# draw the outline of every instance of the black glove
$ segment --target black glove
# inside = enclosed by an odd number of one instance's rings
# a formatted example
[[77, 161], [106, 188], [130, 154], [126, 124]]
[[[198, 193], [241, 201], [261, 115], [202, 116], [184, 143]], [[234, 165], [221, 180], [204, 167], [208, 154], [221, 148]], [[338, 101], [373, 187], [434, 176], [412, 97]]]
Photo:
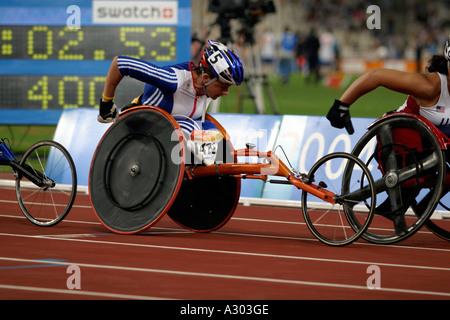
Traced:
[[340, 129], [344, 127], [351, 136], [354, 132], [353, 123], [352, 125], [349, 109], [350, 105], [344, 103], [339, 100], [335, 100], [334, 104], [329, 111], [326, 117], [330, 122], [333, 127]]
[[119, 114], [118, 109], [113, 100], [105, 102], [100, 99], [99, 108], [99, 116], [98, 114], [97, 120], [101, 123], [107, 123], [114, 122], [118, 120]]

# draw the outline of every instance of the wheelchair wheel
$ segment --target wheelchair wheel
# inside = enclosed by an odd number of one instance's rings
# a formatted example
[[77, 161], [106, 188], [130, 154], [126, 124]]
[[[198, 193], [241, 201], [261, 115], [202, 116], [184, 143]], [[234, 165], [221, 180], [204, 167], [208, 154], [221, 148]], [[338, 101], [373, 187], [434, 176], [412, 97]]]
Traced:
[[220, 228], [227, 223], [232, 216], [237, 206], [240, 193], [240, 179], [228, 176], [212, 176], [210, 177], [195, 178], [191, 180], [187, 179], [183, 183], [177, 197], [177, 198], [167, 214], [177, 223], [187, 229], [198, 232], [208, 232], [216, 230]]
[[176, 197], [183, 179], [184, 170], [182, 134], [178, 125], [172, 117], [160, 109], [152, 107], [139, 107], [129, 110], [121, 116], [120, 120], [107, 131], [100, 142], [94, 155], [91, 165], [89, 186], [91, 200], [96, 215], [103, 225], [111, 231], [122, 234], [133, 234], [145, 230], [157, 222], [169, 209]]
[[442, 212], [437, 214], [435, 219], [433, 214], [426, 222], [425, 226], [432, 232], [439, 237], [445, 240], [450, 241], [450, 208], [446, 204], [442, 202], [442, 199], [450, 190], [446, 188], [441, 196], [441, 201], [438, 203], [448, 212]]
[[20, 166], [25, 166], [29, 170], [40, 175], [49, 182], [45, 186], [39, 187], [30, 181], [19, 173], [15, 183], [17, 200], [21, 210], [29, 221], [36, 225], [46, 227], [55, 225], [63, 220], [67, 215], [71, 209], [76, 197], [77, 189], [77, 176], [74, 163], [68, 151], [61, 145], [54, 141], [42, 141], [35, 144], [31, 147], [26, 152], [20, 162]]
[[312, 183], [330, 191], [337, 195], [335, 204], [331, 204], [304, 191], [302, 193], [302, 211], [307, 226], [314, 236], [324, 243], [331, 246], [343, 246], [351, 243], [359, 239], [369, 226], [373, 217], [376, 204], [375, 186], [370, 172], [361, 160], [347, 153], [333, 153], [322, 158], [314, 164], [307, 177]]
[[[239, 201], [241, 186], [241, 179], [230, 176], [212, 176], [192, 179], [185, 179], [182, 184], [176, 200], [169, 210], [168, 215], [178, 224], [187, 229], [197, 232], [209, 232], [219, 229], [227, 223], [234, 213]], [[218, 152], [216, 158], [216, 163], [232, 163], [237, 160], [230, 155], [234, 148], [229, 140], [224, 140], [219, 143]], [[226, 138], [227, 136], [226, 131], [211, 115], [207, 114], [206, 119], [214, 123]]]
[[436, 219], [432, 219], [430, 218], [425, 224], [426, 228], [430, 230], [432, 233], [441, 238], [445, 240], [450, 241], [450, 236], [449, 219], [445, 218], [441, 221], [440, 221]]
[[360, 158], [369, 167], [375, 180], [378, 203], [373, 221], [367, 232], [363, 234], [363, 238], [373, 243], [382, 244], [392, 244], [403, 240], [411, 236], [425, 224], [435, 209], [441, 195], [445, 176], [445, 157], [434, 134], [424, 123], [417, 119], [405, 116], [394, 116], [376, 124], [359, 140], [351, 154]]

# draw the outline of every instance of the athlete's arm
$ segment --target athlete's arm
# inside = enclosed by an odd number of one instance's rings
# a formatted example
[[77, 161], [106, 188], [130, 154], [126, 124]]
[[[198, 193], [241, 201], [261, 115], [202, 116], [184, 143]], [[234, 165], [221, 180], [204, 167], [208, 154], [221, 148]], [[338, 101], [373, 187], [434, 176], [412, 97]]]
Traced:
[[113, 57], [113, 59], [105, 81], [103, 96], [103, 101], [106, 101], [104, 97], [110, 98], [114, 97], [116, 88], [124, 77], [126, 75], [146, 83], [151, 84], [164, 90], [168, 90], [173, 92], [177, 89], [178, 83], [176, 74], [171, 70], [159, 67], [155, 65], [145, 61], [128, 57], [120, 56]]
[[119, 71], [117, 63], [118, 58], [117, 56], [113, 58], [113, 59], [109, 70], [106, 79], [103, 92], [102, 101], [106, 102], [113, 99], [114, 95], [115, 95], [115, 91], [118, 85], [123, 78], [123, 76]]
[[432, 100], [439, 94], [440, 88], [440, 81], [439, 76], [435, 73], [427, 74], [411, 73], [388, 69], [383, 69], [379, 68], [370, 70], [355, 81], [344, 93], [339, 100], [349, 105], [353, 104], [358, 99], [362, 96], [374, 90], [379, 87], [384, 87], [394, 91], [412, 96], [420, 100]]
[[339, 100], [336, 100], [327, 115], [327, 119], [330, 121], [331, 125], [337, 128], [346, 128], [350, 135], [354, 132], [349, 110], [350, 105], [351, 105], [362, 96], [374, 90], [379, 87], [383, 87], [397, 92], [406, 94], [413, 97], [420, 102], [424, 106], [431, 103], [439, 95], [440, 89], [440, 78], [436, 73], [426, 74], [411, 73], [388, 69], [381, 69], [380, 68], [370, 70], [355, 81], [344, 93]]
[[178, 87], [178, 77], [174, 70], [170, 67], [160, 67], [146, 61], [129, 57], [119, 56], [117, 59], [118, 70], [122, 76], [128, 76], [159, 88], [167, 92], [175, 92]]

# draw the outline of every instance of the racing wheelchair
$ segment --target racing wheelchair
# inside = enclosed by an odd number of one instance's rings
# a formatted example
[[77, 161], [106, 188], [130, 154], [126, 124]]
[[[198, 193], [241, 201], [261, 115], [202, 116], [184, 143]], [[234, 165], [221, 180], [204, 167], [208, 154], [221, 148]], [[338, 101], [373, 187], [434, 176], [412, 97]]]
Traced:
[[[372, 173], [375, 183], [378, 203], [375, 212], [375, 216], [370, 227], [361, 237], [368, 241], [379, 244], [390, 244], [399, 242], [411, 236], [424, 225], [435, 234], [443, 239], [450, 240], [450, 218], [448, 206], [443, 199], [450, 189], [450, 172], [447, 173], [446, 153], [450, 143], [450, 139], [430, 122], [419, 115], [402, 112], [391, 112], [369, 125], [368, 130], [356, 144], [352, 153], [363, 161]], [[439, 203], [446, 210], [434, 212]]]
[[[225, 129], [208, 113], [205, 117], [216, 126], [224, 138], [217, 142], [215, 164], [207, 166], [192, 160], [192, 154], [187, 148], [188, 141], [175, 118], [158, 107], [136, 106], [122, 112], [118, 121], [111, 126], [102, 137], [93, 156], [89, 177], [89, 192], [94, 211], [98, 219], [108, 230], [120, 234], [137, 234], [153, 226], [166, 214], [183, 228], [197, 232], [208, 232], [219, 229], [229, 221], [238, 205], [242, 179], [259, 179], [265, 182], [292, 185], [302, 191], [301, 206], [306, 225], [316, 238], [330, 246], [342, 246], [352, 243], [365, 233], [373, 218], [376, 206], [376, 185], [368, 168], [360, 159], [348, 153], [337, 153], [329, 154], [318, 160], [306, 175], [289, 168], [273, 151], [261, 152], [248, 143], [244, 149], [235, 150]], [[258, 163], [247, 163], [239, 158], [258, 157]], [[274, 175], [283, 178], [273, 180]]]
[[12, 168], [15, 179], [15, 185], [16, 195], [20, 209], [27, 219], [37, 226], [48, 227], [55, 225], [62, 221], [67, 216], [73, 205], [77, 192], [77, 175], [75, 165], [71, 156], [64, 146], [55, 141], [45, 140], [36, 143], [29, 148], [19, 161], [8, 145], [8, 139], [0, 139], [0, 166], [8, 166]]

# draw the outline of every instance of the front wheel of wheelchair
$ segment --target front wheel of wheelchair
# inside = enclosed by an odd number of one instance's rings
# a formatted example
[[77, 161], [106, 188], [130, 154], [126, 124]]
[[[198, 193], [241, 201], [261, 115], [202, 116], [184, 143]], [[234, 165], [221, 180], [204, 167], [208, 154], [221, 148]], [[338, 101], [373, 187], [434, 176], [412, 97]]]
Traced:
[[358, 157], [369, 167], [375, 180], [378, 203], [373, 221], [363, 238], [370, 242], [380, 244], [392, 244], [406, 239], [414, 234], [426, 223], [436, 207], [441, 194], [445, 178], [445, 157], [433, 132], [420, 120], [405, 116], [396, 116], [384, 120], [374, 125], [359, 141], [351, 153]]
[[152, 107], [140, 107], [132, 109], [121, 115], [120, 120], [109, 128], [100, 142], [94, 155], [91, 165], [89, 186], [91, 200], [95, 213], [100, 221], [107, 229], [120, 234], [134, 234], [145, 230], [156, 223], [169, 209], [176, 197], [183, 179], [184, 170], [182, 133], [179, 126], [173, 118], [162, 110]]
[[63, 220], [67, 215], [71, 209], [76, 197], [77, 189], [77, 176], [74, 163], [68, 151], [60, 144], [54, 141], [42, 141], [35, 144], [28, 149], [20, 161], [20, 166], [24, 168], [34, 175], [36, 175], [43, 180], [43, 185], [39, 186], [29, 180], [21, 173], [17, 171], [16, 185], [16, 194], [19, 206], [25, 217], [35, 225], [47, 227], [55, 225]]
[[359, 239], [369, 226], [373, 217], [376, 204], [375, 186], [370, 172], [361, 160], [347, 153], [334, 153], [325, 156], [314, 164], [307, 176], [308, 182], [335, 194], [335, 203], [331, 204], [305, 191], [302, 192], [302, 211], [307, 226], [314, 236], [324, 243], [331, 246], [343, 246], [351, 243]]

